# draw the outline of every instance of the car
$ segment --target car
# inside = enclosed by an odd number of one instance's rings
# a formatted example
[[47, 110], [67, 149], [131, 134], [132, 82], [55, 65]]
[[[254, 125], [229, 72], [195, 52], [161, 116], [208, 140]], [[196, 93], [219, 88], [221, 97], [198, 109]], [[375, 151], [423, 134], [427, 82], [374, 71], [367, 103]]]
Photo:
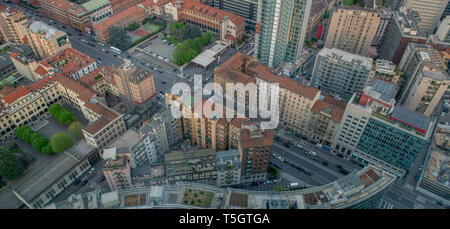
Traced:
[[109, 54], [109, 51], [107, 50], [103, 51], [108, 54]]
[[277, 141], [280, 141], [281, 140], [279, 136], [275, 136], [275, 138], [273, 138]]
[[162, 84], [166, 84], [166, 82], [165, 81], [161, 81]]
[[328, 163], [324, 161], [321, 163], [325, 166], [328, 166]]
[[113, 54], [114, 57], [118, 57], [117, 54]]
[[283, 145], [287, 148], [291, 147], [290, 146], [288, 142], [284, 142]]
[[173, 72], [176, 72], [177, 70], [178, 69], [173, 69]]
[[340, 173], [344, 175], [348, 175], [348, 171], [344, 169], [342, 169], [338, 171], [340, 172]]
[[147, 63], [141, 62], [141, 65], [145, 65]]
[[69, 32], [66, 33], [70, 36], [73, 35]]
[[99, 60], [102, 60], [102, 58], [100, 57], [96, 58]]
[[78, 33], [79, 36], [83, 36], [83, 34], [82, 33]]
[[312, 156], [312, 159], [318, 161], [318, 157], [314, 156]]
[[65, 29], [67, 27], [63, 25], [62, 28]]
[[86, 42], [86, 40], [85, 39], [81, 39], [82, 42]]
[[163, 71], [162, 70], [158, 70], [159, 73], [163, 73]]
[[423, 170], [423, 166], [422, 165], [419, 167], [419, 171], [422, 171]]
[[415, 179], [417, 182], [420, 178], [420, 176], [418, 175], [416, 175]]
[[84, 186], [88, 183], [88, 180], [85, 180], [81, 182], [81, 185]]
[[77, 185], [81, 183], [81, 180], [77, 179], [75, 179], [73, 183], [75, 185]]
[[89, 174], [92, 174], [95, 170], [95, 168], [93, 167], [89, 170]]
[[147, 63], [145, 63], [145, 66], [149, 67], [151, 66]]

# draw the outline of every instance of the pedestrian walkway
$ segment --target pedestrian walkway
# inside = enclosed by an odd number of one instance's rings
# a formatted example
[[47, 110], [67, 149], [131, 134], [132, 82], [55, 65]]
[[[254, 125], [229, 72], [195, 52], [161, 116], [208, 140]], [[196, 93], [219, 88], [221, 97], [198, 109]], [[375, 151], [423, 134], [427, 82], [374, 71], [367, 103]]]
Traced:
[[413, 192], [415, 188], [413, 185], [407, 183], [402, 187], [405, 189], [410, 192]]
[[394, 205], [391, 203], [382, 199], [379, 206], [379, 209], [394, 209]]

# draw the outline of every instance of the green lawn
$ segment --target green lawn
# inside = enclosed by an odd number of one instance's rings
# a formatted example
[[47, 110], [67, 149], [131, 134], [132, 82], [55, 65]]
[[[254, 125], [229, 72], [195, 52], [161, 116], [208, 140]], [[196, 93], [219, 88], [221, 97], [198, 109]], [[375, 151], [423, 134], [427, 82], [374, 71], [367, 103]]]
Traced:
[[149, 23], [146, 24], [142, 26], [145, 30], [146, 30], [152, 33], [157, 32], [161, 27], [155, 24]]
[[14, 81], [15, 79], [15, 77], [11, 75], [9, 77], [5, 78], [0, 81], [0, 86], [2, 86], [10, 84], [10, 82]]
[[344, 0], [343, 2], [344, 6], [353, 6], [355, 4], [355, 0]]
[[134, 42], [140, 38], [140, 36], [133, 34], [130, 32], [128, 32], [129, 37], [130, 36], [132, 44]]

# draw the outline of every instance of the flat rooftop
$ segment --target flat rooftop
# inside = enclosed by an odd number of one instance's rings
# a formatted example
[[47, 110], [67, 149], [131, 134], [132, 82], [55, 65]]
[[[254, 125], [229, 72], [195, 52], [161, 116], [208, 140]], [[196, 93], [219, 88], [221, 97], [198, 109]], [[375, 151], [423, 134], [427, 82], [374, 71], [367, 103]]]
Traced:
[[390, 117], [394, 118], [404, 122], [415, 127], [417, 127], [424, 130], [427, 130], [430, 122], [430, 119], [422, 114], [409, 110], [401, 106], [396, 106]]

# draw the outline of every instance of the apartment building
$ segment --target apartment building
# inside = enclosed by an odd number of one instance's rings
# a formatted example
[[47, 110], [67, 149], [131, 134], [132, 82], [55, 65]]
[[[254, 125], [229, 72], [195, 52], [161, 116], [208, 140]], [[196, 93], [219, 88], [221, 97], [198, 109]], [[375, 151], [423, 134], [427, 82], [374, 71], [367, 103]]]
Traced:
[[441, 45], [443, 48], [447, 48], [450, 47], [450, 16], [446, 16], [441, 22], [436, 32], [428, 37], [428, 43]]
[[25, 15], [21, 9], [15, 8], [6, 7], [6, 8], [0, 10], [0, 31], [3, 36], [4, 40], [16, 44], [22, 44], [26, 42], [23, 40], [24, 36], [21, 29], [20, 30], [20, 25], [28, 21]]
[[17, 72], [29, 80], [33, 82], [35, 82], [43, 78], [48, 75], [49, 75], [49, 72], [36, 61], [34, 57], [30, 57], [20, 54], [22, 53], [17, 52], [13, 52], [10, 56], [11, 62], [12, 60], [13, 65]]
[[430, 119], [420, 114], [398, 106], [390, 110], [383, 109], [382, 107], [375, 107], [371, 104], [361, 105], [358, 101], [355, 94], [349, 102], [342, 121], [331, 148], [344, 153], [366, 164], [372, 164], [387, 170], [399, 176], [403, 176], [406, 171], [410, 167], [417, 156], [422, 150], [431, 134], [431, 130]]
[[92, 25], [95, 25], [105, 20], [110, 17], [113, 13], [113, 9], [110, 1], [108, 0], [91, 0], [81, 4], [82, 7], [86, 9], [88, 16], [89, 14], [90, 20]]
[[250, 126], [245, 126], [241, 129], [240, 133], [239, 146], [239, 151], [242, 162], [241, 175], [241, 181], [245, 183], [258, 181], [266, 179], [269, 162], [271, 155], [271, 151], [274, 134], [272, 130], [261, 130], [257, 125], [252, 125]]
[[21, 55], [28, 59], [32, 59], [36, 57], [32, 49], [27, 45], [23, 44], [21, 45], [16, 45], [10, 46], [10, 49], [0, 54], [0, 76], [5, 77], [15, 72], [17, 72], [17, 70], [15, 66], [11, 57], [11, 54], [17, 52]]
[[[308, 116], [311, 109], [314, 103], [320, 96], [320, 90], [300, 84], [298, 81], [283, 76], [279, 76], [274, 73], [272, 69], [264, 65], [252, 57], [239, 52], [229, 59], [214, 71], [214, 82], [225, 88], [226, 83], [241, 83], [245, 85], [249, 83], [255, 83], [258, 90], [258, 95], [260, 99], [264, 98], [268, 101], [266, 110], [277, 110], [281, 124], [297, 130], [305, 130]], [[242, 98], [236, 96], [245, 96], [246, 111], [248, 109], [249, 99], [257, 95], [250, 95], [246, 88], [242, 88], [241, 91], [235, 91], [235, 102]], [[271, 83], [270, 87], [263, 87], [264, 83]], [[271, 96], [278, 93], [278, 98]], [[275, 87], [276, 83], [280, 87]], [[227, 93], [224, 89], [224, 94]]]
[[110, 17], [105, 20], [100, 22], [93, 26], [94, 32], [97, 39], [105, 43], [109, 43], [109, 28], [112, 26], [116, 26], [122, 28], [126, 27], [130, 24], [134, 22], [141, 23], [145, 18], [145, 12], [144, 8], [138, 5], [134, 5], [120, 12], [116, 13], [116, 12]]
[[203, 30], [205, 30], [217, 35], [223, 40], [229, 43], [233, 44], [237, 42], [242, 39], [245, 31], [245, 18], [241, 16], [235, 14], [202, 4], [196, 1], [190, 0], [186, 0], [179, 4], [183, 6], [179, 8], [178, 13], [178, 20], [191, 25], [200, 27]]
[[307, 130], [306, 134], [308, 138], [325, 146], [331, 146], [334, 139], [339, 126], [346, 107], [346, 103], [342, 101], [337, 100], [329, 96], [321, 95], [319, 99], [315, 102], [311, 109], [308, 119], [307, 124]]
[[114, 74], [114, 80], [119, 92], [126, 100], [127, 109], [131, 111], [137, 108], [143, 110], [150, 108], [156, 100], [156, 90], [152, 73], [146, 70], [139, 68], [133, 64], [130, 60], [126, 60], [123, 64], [115, 69]]
[[170, 146], [180, 141], [183, 137], [181, 126], [181, 120], [173, 117], [170, 109], [167, 107], [161, 111], [153, 116], [152, 119], [145, 121], [143, 125], [140, 130], [141, 134], [149, 136], [156, 145], [157, 150], [161, 154], [163, 154], [170, 151]]
[[341, 7], [336, 8], [332, 15], [330, 23], [328, 28], [327, 35], [324, 47], [329, 49], [334, 48], [340, 49], [347, 52], [363, 56], [367, 56], [378, 29], [381, 20], [378, 11], [372, 9], [356, 7], [341, 6]]
[[314, 0], [312, 1], [311, 10], [309, 16], [307, 29], [306, 33], [306, 37], [308, 38], [313, 37], [314, 33], [313, 35], [314, 30], [318, 27], [319, 23], [324, 19], [325, 14], [328, 10], [332, 10], [333, 6], [335, 5], [337, 1], [335, 0]]
[[27, 39], [27, 43], [32, 47], [37, 56], [41, 60], [46, 59], [52, 56], [56, 55], [66, 49], [72, 48], [68, 35], [63, 31], [59, 30], [40, 21], [34, 21], [30, 23], [24, 23], [22, 26]]
[[258, 2], [258, 10], [257, 21], [259, 22], [256, 26], [254, 56], [263, 64], [271, 68], [276, 68], [280, 67], [287, 62], [297, 64], [302, 53], [308, 23], [308, 19], [311, 6], [312, 0], [262, 0]]
[[335, 48], [330, 49], [324, 48], [317, 54], [310, 85], [319, 89], [325, 93], [328, 93], [339, 97], [343, 99], [349, 98], [354, 93], [359, 94], [366, 84], [372, 71], [372, 58], [362, 56], [354, 54]]
[[0, 138], [3, 140], [15, 135], [16, 128], [22, 125], [27, 125], [31, 127], [38, 121], [41, 121], [49, 117], [48, 108], [49, 110], [49, 105], [56, 103], [61, 103], [62, 98], [56, 86], [56, 82], [50, 78], [46, 78], [29, 86], [22, 86], [15, 89], [3, 93], [0, 100], [1, 104], [0, 117], [1, 127]]
[[55, 55], [40, 61], [39, 65], [43, 67], [49, 71], [56, 73], [60, 73], [64, 75], [73, 79], [77, 80], [95, 70], [98, 66], [95, 60], [86, 54], [79, 51], [73, 48], [68, 48], [59, 52]]
[[39, 12], [44, 16], [48, 17], [65, 25], [73, 28], [82, 32], [91, 33], [92, 25], [90, 16], [87, 10], [82, 6], [68, 0], [40, 0], [40, 5]]
[[372, 42], [372, 46], [379, 46], [381, 43], [385, 35], [386, 31], [386, 30], [393, 15], [393, 11], [389, 8], [379, 8], [377, 9], [380, 20], [380, 21], [373, 40]]
[[406, 0], [404, 3], [404, 7], [410, 10], [412, 10], [418, 13], [420, 20], [418, 21], [418, 25], [421, 31], [427, 36], [431, 34], [435, 29], [448, 3], [448, 0]]
[[384, 37], [380, 45], [379, 54], [379, 58], [391, 61], [395, 64], [399, 64], [400, 61], [403, 55], [403, 53], [409, 43], [419, 43], [424, 44], [427, 39], [424, 33], [422, 33], [418, 26], [416, 19], [411, 12], [404, 11], [395, 11], [386, 30]]
[[[145, 0], [110, 0], [111, 6], [114, 13], [114, 14], [119, 13], [131, 7], [138, 5], [138, 4], [143, 2]], [[164, 1], [162, 0], [151, 0], [155, 2], [158, 1]]]
[[243, 17], [246, 19], [246, 26], [250, 28], [255, 29], [256, 24], [257, 22], [258, 0], [213, 0], [212, 2], [212, 6], [218, 9], [226, 11]]
[[[216, 151], [213, 149], [201, 149], [201, 150], [190, 152], [175, 151], [164, 155], [166, 170], [166, 174], [170, 183], [174, 183], [178, 181], [187, 181], [189, 182], [203, 180], [212, 180], [216, 179], [217, 175], [216, 166]], [[195, 163], [191, 162], [195, 161]]]
[[113, 67], [109, 66], [102, 66], [95, 69], [89, 73], [83, 76], [79, 79], [79, 82], [84, 86], [92, 89], [103, 96], [107, 92], [117, 96], [119, 95], [119, 93], [115, 85], [115, 82], [112, 76], [113, 76]]
[[103, 150], [103, 155], [104, 165], [102, 169], [104, 177], [105, 177], [111, 191], [114, 191], [122, 189], [132, 188], [133, 186], [131, 178], [131, 171], [130, 160], [127, 154], [119, 154], [115, 148], [110, 149]]
[[122, 135], [111, 143], [108, 147], [109, 149], [114, 148], [119, 151], [128, 153], [130, 157], [130, 167], [133, 168], [143, 167], [144, 166], [155, 163], [159, 158], [159, 153], [155, 144], [150, 138], [151, 137], [138, 133], [133, 130], [128, 130]]
[[411, 43], [407, 47], [401, 60], [399, 65], [399, 69], [404, 72], [408, 79], [401, 93], [400, 101], [398, 101], [409, 109], [425, 114], [427, 116], [431, 116], [435, 108], [441, 99], [449, 84], [450, 79], [447, 72], [447, 66], [441, 57], [438, 51], [431, 47], [432, 46]]
[[241, 177], [241, 167], [242, 165], [239, 152], [237, 149], [232, 149], [232, 150], [216, 152], [216, 159], [217, 181], [217, 186], [221, 187], [226, 186], [230, 186], [235, 185], [240, 183]]

